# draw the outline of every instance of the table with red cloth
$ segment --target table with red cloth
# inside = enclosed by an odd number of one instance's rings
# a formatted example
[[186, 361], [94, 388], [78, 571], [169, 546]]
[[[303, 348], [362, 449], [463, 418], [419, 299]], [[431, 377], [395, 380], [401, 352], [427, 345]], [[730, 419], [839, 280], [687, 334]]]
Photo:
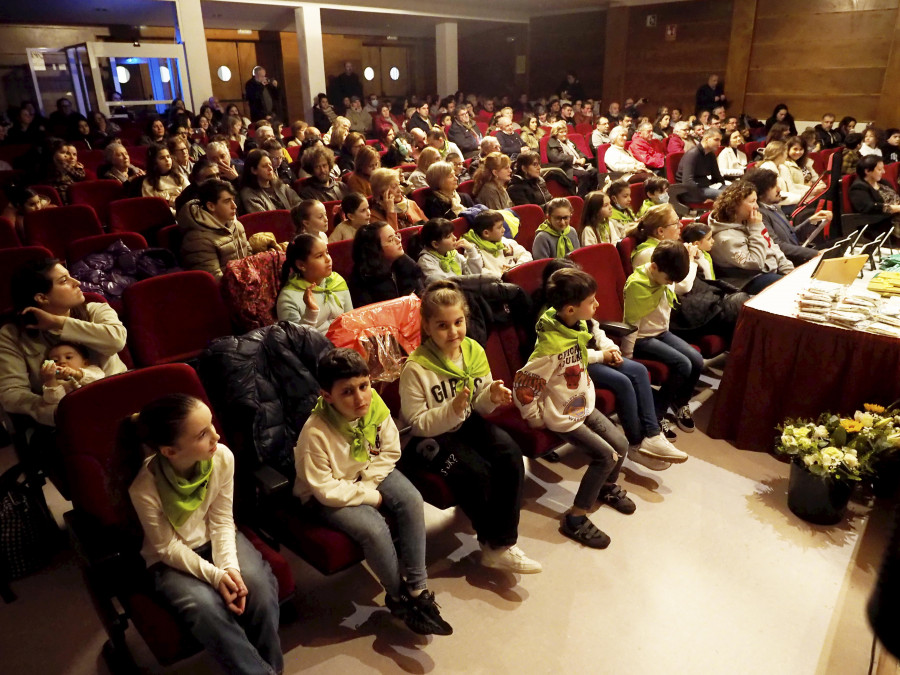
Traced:
[[[740, 314], [723, 378], [714, 399], [714, 408], [708, 431], [709, 436], [728, 441], [740, 449], [768, 451], [773, 449], [778, 425], [788, 417], [816, 418], [822, 412], [851, 414], [865, 403], [888, 404], [900, 399], [900, 339], [796, 319], [796, 296], [810, 284], [817, 258], [802, 266], [746, 303]], [[868, 271], [850, 287], [854, 290], [864, 288], [874, 273]]]

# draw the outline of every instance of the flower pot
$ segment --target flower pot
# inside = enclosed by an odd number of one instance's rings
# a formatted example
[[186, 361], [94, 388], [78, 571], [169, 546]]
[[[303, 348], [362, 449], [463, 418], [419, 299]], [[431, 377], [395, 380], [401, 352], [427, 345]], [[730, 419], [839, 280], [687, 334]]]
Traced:
[[802, 463], [795, 460], [791, 463], [790, 478], [788, 493], [788, 506], [795, 515], [811, 523], [823, 525], [832, 525], [842, 521], [851, 493], [851, 487], [848, 483], [829, 476], [820, 476], [809, 472]]

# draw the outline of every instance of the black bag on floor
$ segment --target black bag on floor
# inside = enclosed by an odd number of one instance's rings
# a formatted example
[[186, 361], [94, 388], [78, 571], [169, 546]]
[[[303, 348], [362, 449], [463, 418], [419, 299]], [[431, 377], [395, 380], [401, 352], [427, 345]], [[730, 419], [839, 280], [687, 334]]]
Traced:
[[53, 546], [53, 533], [45, 512], [40, 503], [39, 499], [24, 481], [24, 470], [20, 465], [16, 465], [5, 472], [0, 478], [0, 579], [18, 579], [40, 569], [48, 562]]

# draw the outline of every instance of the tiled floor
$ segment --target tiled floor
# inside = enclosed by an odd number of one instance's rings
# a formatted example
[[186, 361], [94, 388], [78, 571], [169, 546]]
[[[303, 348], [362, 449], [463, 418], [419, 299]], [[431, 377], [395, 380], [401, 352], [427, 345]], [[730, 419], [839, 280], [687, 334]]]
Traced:
[[[613, 538], [607, 551], [587, 550], [557, 533], [559, 515], [570, 505], [583, 466], [580, 456], [568, 453], [558, 465], [531, 461], [519, 545], [545, 566], [543, 574], [519, 577], [479, 567], [476, 546], [464, 515], [428, 508], [431, 587], [455, 632], [450, 638], [425, 638], [409, 633], [383, 610], [383, 593], [363, 565], [326, 579], [288, 552], [298, 583], [298, 619], [281, 630], [287, 673], [467, 673], [626, 673], [630, 675], [682, 674], [851, 675], [866, 673], [872, 637], [863, 614], [889, 526], [889, 509], [852, 503], [850, 518], [836, 527], [811, 526], [793, 516], [786, 508], [787, 466], [767, 454], [744, 453], [704, 435], [710, 389], [697, 398], [699, 431], [680, 435], [678, 445], [691, 454], [689, 462], [655, 474], [626, 461], [623, 484], [639, 506], [634, 516], [623, 516], [603, 506], [592, 519]], [[0, 608], [0, 672], [84, 675], [107, 671], [98, 654], [105, 639], [71, 557], [62, 553], [50, 569], [14, 584], [20, 600]], [[216, 673], [204, 655], [166, 671], [173, 673]], [[150, 672], [160, 672], [144, 646], [132, 635], [139, 662]], [[61, 512], [66, 506], [56, 498], [53, 509]]]

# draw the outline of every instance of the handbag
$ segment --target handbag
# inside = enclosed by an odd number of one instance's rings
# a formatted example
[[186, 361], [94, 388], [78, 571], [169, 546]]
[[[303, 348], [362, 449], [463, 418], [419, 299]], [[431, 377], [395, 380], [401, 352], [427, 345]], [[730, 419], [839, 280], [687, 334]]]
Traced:
[[39, 570], [48, 562], [53, 546], [53, 536], [48, 517], [39, 500], [24, 480], [24, 469], [19, 465], [15, 465], [0, 476], [0, 579], [17, 579]]

